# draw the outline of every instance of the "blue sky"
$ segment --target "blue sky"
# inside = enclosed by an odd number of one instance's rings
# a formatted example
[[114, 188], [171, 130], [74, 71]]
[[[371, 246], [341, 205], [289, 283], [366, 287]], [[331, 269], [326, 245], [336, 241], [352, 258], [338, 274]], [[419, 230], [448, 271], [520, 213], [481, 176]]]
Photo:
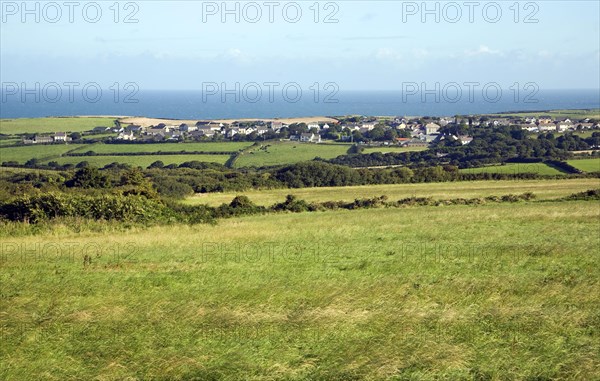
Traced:
[[[255, 8], [239, 1], [240, 23], [230, 14], [223, 23], [221, 18], [222, 2], [170, 1], [138, 1], [124, 9], [128, 2], [120, 2], [117, 24], [111, 2], [97, 2], [102, 12], [98, 22], [92, 24], [83, 18], [82, 9], [88, 2], [82, 2], [73, 11], [73, 23], [69, 22], [68, 9], [59, 3], [62, 14], [59, 19], [53, 8], [42, 9], [44, 3], [39, 3], [40, 23], [31, 14], [22, 22], [21, 2], [2, 2], [0, 74], [3, 82], [96, 82], [107, 88], [113, 83], [136, 82], [141, 89], [200, 89], [203, 82], [296, 82], [307, 88], [313, 83], [336, 82], [341, 90], [400, 90], [403, 82], [433, 83], [496, 82], [506, 89], [514, 83], [534, 82], [542, 89], [580, 88], [600, 88], [600, 1], [554, 1], [518, 2], [519, 14], [515, 23], [514, 1], [480, 2], [473, 10], [473, 23], [469, 22], [469, 8], [460, 0], [457, 8], [439, 1], [439, 23], [429, 14], [424, 23], [421, 18], [422, 2], [368, 1], [318, 2], [319, 14], [315, 23], [314, 1], [274, 2], [273, 23], [269, 22], [268, 8], [263, 1], [256, 1], [263, 15], [254, 24], [243, 17], [244, 5], [249, 18], [256, 18]], [[298, 6], [303, 14], [295, 24], [282, 18], [284, 5], [292, 19]], [[125, 16], [133, 11], [137, 23], [123, 23]], [[332, 12], [338, 23], [325, 23], [323, 19]], [[89, 19], [95, 18], [96, 5], [87, 7]], [[486, 21], [482, 12], [485, 5], [490, 19], [500, 19], [495, 23]], [[462, 11], [462, 17], [452, 24], [448, 18], [457, 18], [456, 9]], [[537, 23], [522, 22], [533, 12]], [[496, 3], [503, 14], [496, 18]], [[431, 10], [437, 2], [428, 2]], [[227, 2], [231, 9], [237, 2]], [[36, 2], [29, 2], [33, 10]]]

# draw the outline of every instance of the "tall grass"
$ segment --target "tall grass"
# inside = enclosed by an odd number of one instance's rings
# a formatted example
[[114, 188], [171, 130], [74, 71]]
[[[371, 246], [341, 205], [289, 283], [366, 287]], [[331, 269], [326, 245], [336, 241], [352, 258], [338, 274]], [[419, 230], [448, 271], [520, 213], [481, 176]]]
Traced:
[[492, 204], [478, 207], [452, 206], [267, 215], [222, 220], [216, 226], [171, 226], [75, 232], [66, 225], [43, 229], [33, 236], [5, 236], [2, 241], [0, 378], [8, 380], [74, 379], [239, 380], [345, 380], [600, 379], [600, 313], [598, 203], [575, 201], [514, 204]]

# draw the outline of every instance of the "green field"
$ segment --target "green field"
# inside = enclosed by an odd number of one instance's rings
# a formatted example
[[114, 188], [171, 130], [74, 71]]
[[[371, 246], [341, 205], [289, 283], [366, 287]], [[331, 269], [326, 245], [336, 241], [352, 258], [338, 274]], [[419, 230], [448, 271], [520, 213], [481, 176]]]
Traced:
[[464, 173], [471, 173], [475, 174], [480, 173], [490, 173], [511, 174], [532, 173], [542, 175], [557, 175], [565, 173], [543, 163], [508, 163], [508, 164], [488, 166], [477, 168], [471, 168], [461, 169], [460, 171]]
[[165, 143], [143, 144], [104, 144], [102, 143], [94, 144], [78, 149], [77, 152], [93, 151], [99, 154], [121, 153], [158, 152], [235, 152], [251, 146], [253, 142], [218, 142], [216, 143], [208, 142], [206, 143]]
[[570, 160], [566, 162], [576, 168], [582, 171], [587, 172], [600, 172], [600, 158], [594, 158], [590, 159]]
[[110, 127], [114, 126], [114, 122], [115, 118], [89, 117], [67, 117], [63, 118], [32, 118], [10, 119], [0, 119], [0, 133], [10, 135], [28, 133], [42, 133], [65, 132], [81, 132], [90, 130], [98, 126], [103, 126]]
[[198, 194], [189, 198], [184, 201], [189, 204], [205, 204], [216, 206], [229, 202], [236, 196], [240, 194], [247, 195], [255, 204], [267, 206], [283, 201], [288, 194], [293, 194], [299, 198], [310, 202], [343, 201], [349, 202], [359, 198], [370, 198], [385, 195], [391, 200], [398, 200], [410, 197], [431, 197], [435, 199], [468, 198], [486, 197], [493, 195], [518, 194], [526, 192], [533, 192], [539, 199], [550, 200], [591, 189], [600, 188], [600, 179], [566, 179], [562, 180], [518, 180], [458, 182], [357, 186], [292, 189], [256, 190], [241, 192], [212, 193]]
[[162, 161], [165, 165], [174, 164], [179, 164], [190, 161], [195, 161], [216, 163], [223, 164], [229, 159], [230, 155], [219, 155], [202, 154], [198, 155], [150, 155], [128, 156], [81, 156], [61, 157], [47, 161], [56, 161], [60, 164], [76, 164], [83, 161], [87, 161], [91, 166], [101, 167], [116, 162], [129, 164], [133, 166], [139, 166], [145, 168], [156, 161]]
[[521, 113], [517, 113], [495, 114], [497, 116], [509, 116], [526, 117], [533, 116], [538, 117], [544, 115], [546, 115], [556, 119], [557, 118], [583, 119], [587, 118], [594, 119], [600, 119], [600, 109], [591, 109], [589, 110], [562, 110], [540, 111], [525, 112]]
[[363, 153], [367, 154], [376, 152], [387, 153], [395, 153], [410, 152], [423, 151], [429, 149], [426, 147], [410, 147], [388, 146], [381, 146], [379, 147], [364, 147]]
[[87, 145], [77, 144], [50, 144], [48, 145], [33, 145], [14, 147], [4, 147], [0, 148], [0, 163], [4, 162], [13, 161], [23, 164], [30, 159], [35, 158], [42, 160], [48, 159], [49, 160], [55, 158], [72, 150], [78, 149], [80, 147], [84, 147]]
[[295, 142], [268, 142], [263, 145], [262, 148], [258, 147], [254, 148], [240, 155], [235, 164], [236, 167], [258, 167], [288, 164], [312, 160], [318, 156], [324, 159], [329, 159], [346, 154], [350, 146], [346, 144], [314, 144]]
[[[597, 203], [579, 201], [385, 209], [254, 216], [220, 221], [217, 225], [181, 226], [122, 229], [109, 224], [90, 230], [78, 225], [78, 233], [64, 225], [38, 228], [34, 236], [8, 236], [9, 229], [0, 229], [3, 240], [0, 305], [1, 309], [0, 380], [134, 380], [501, 380], [600, 379], [600, 283], [598, 220], [600, 213]], [[83, 255], [90, 255], [92, 263], [84, 267]]]

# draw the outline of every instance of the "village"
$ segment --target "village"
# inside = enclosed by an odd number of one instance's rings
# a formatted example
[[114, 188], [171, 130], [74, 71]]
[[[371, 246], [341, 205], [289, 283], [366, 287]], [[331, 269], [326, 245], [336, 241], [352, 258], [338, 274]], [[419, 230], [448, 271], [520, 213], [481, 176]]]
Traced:
[[[515, 126], [532, 133], [563, 133], [571, 131], [591, 130], [600, 128], [598, 121], [591, 119], [572, 120], [568, 118], [555, 119], [550, 116], [542, 115], [525, 117], [406, 117], [347, 117], [335, 119], [337, 122], [318, 122], [286, 124], [277, 120], [268, 122], [262, 120], [227, 123], [221, 123], [210, 121], [199, 121], [195, 123], [168, 124], [164, 123], [146, 126], [132, 124], [124, 126], [118, 119], [112, 127], [100, 126], [83, 133], [86, 136], [102, 136], [103, 140], [126, 143], [150, 143], [196, 141], [259, 141], [276, 139], [318, 144], [327, 141], [348, 142], [373, 145], [393, 145], [407, 147], [427, 147], [433, 142], [444, 139], [458, 140], [465, 146], [474, 139], [468, 135], [442, 133], [444, 127], [470, 127]], [[21, 142], [26, 145], [39, 144], [65, 143], [81, 139], [82, 134], [75, 133], [58, 132], [50, 135], [39, 135], [23, 137]]]

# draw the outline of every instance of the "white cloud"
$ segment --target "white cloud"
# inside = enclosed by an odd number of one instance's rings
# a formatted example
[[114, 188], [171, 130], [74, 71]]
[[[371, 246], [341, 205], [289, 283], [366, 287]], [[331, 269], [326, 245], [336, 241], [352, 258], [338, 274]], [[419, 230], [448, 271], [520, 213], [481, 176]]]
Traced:
[[485, 45], [480, 45], [478, 49], [476, 50], [468, 50], [464, 53], [468, 56], [472, 56], [493, 55], [504, 55], [498, 50], [494, 50]]

